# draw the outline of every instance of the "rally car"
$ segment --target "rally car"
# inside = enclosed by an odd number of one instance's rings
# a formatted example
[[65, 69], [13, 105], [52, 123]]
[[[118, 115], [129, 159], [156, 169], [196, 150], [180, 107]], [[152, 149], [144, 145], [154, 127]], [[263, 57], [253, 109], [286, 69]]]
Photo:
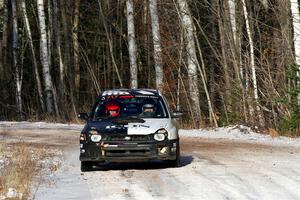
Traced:
[[80, 151], [81, 171], [88, 171], [92, 169], [94, 165], [100, 162], [128, 162], [158, 160], [162, 160], [175, 167], [179, 166], [180, 162], [180, 151], [178, 131], [176, 126], [176, 122], [175, 118], [179, 116], [180, 112], [170, 112], [168, 106], [167, 102], [163, 95], [159, 91], [150, 89], [120, 89], [105, 91], [98, 97], [89, 114], [85, 113], [81, 113], [78, 117], [83, 120], [86, 120], [86, 124], [80, 134]]

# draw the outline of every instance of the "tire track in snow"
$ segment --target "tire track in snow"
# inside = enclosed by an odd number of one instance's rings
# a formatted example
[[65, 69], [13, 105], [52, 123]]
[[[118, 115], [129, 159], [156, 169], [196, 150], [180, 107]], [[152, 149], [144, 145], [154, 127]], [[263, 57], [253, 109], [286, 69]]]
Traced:
[[[221, 171], [218, 169], [216, 169], [210, 160], [200, 159], [195, 156], [194, 159], [193, 166], [189, 166], [185, 169], [183, 173], [179, 173], [175, 170], [170, 171], [169, 179], [165, 180], [168, 182], [174, 180], [184, 187], [182, 192], [191, 197], [192, 193], [192, 199], [253, 199], [249, 196], [245, 196], [241, 191], [237, 190], [235, 186], [239, 184], [238, 182], [233, 186], [227, 185], [219, 178], [228, 178], [228, 175], [231, 179], [235, 177], [226, 174], [221, 173], [221, 175], [214, 171]], [[216, 165], [219, 169], [224, 167], [219, 164]], [[184, 173], [184, 172], [188, 171], [190, 173]]]
[[[297, 174], [289, 173], [289, 169], [297, 168], [300, 169], [297, 164], [297, 158], [291, 163], [286, 163], [282, 166], [274, 167], [273, 161], [280, 160], [284, 162], [283, 158], [274, 157], [274, 155], [265, 157], [266, 153], [260, 150], [255, 160], [252, 155], [250, 160], [234, 152], [235, 157], [227, 156], [225, 154], [221, 156], [210, 156], [208, 160], [215, 159], [222, 163], [224, 170], [218, 166], [208, 165], [210, 171], [198, 171], [208, 178], [218, 183], [219, 187], [223, 187], [231, 194], [235, 191], [235, 193], [244, 194], [246, 199], [300, 199], [298, 190], [300, 191], [299, 181], [295, 181], [295, 178], [289, 178], [294, 175], [298, 178]], [[233, 195], [231, 198], [237, 199]], [[238, 197], [238, 199], [245, 199], [241, 197]], [[221, 174], [214, 174], [218, 172]], [[282, 174], [283, 171], [285, 175]]]
[[114, 169], [107, 171], [95, 171], [87, 173], [84, 175], [88, 181], [88, 183], [91, 193], [92, 199], [101, 199], [101, 197], [105, 197], [105, 199], [119, 200], [128, 199], [157, 199], [152, 196], [150, 190], [149, 192], [148, 187], [144, 186], [144, 177], [149, 175], [149, 173], [145, 174], [145, 170], [143, 170], [141, 174], [137, 175], [141, 170], [118, 170]]

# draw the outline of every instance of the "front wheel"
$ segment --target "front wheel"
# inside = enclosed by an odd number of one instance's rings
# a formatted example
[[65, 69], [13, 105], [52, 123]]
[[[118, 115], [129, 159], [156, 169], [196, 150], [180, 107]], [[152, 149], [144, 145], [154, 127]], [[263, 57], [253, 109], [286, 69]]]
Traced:
[[180, 149], [179, 144], [178, 142], [178, 147], [176, 151], [176, 159], [174, 160], [169, 160], [168, 163], [170, 166], [175, 168], [180, 167]]
[[83, 162], [81, 162], [81, 171], [84, 172], [91, 171], [93, 167], [93, 162], [85, 161]]

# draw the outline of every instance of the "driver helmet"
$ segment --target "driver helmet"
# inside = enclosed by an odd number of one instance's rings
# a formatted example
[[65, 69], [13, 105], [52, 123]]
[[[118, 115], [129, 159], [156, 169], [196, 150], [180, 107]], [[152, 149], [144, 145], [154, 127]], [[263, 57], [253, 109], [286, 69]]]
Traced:
[[118, 117], [120, 113], [120, 107], [117, 103], [113, 102], [108, 102], [106, 105], [106, 111], [109, 116], [114, 117]]
[[155, 106], [153, 104], [147, 103], [148, 104], [144, 104], [143, 107], [143, 112], [145, 113], [146, 112], [147, 113], [151, 113], [155, 112]]

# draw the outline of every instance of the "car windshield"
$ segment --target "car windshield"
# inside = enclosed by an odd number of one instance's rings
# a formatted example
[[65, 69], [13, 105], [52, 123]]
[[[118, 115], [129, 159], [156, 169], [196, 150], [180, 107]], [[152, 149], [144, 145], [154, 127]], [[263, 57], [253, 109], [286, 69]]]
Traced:
[[161, 97], [155, 96], [139, 96], [125, 95], [123, 96], [104, 96], [100, 97], [100, 99], [96, 104], [92, 113], [93, 119], [110, 118], [126, 118], [130, 117], [135, 118], [167, 118], [168, 114], [164, 103]]

